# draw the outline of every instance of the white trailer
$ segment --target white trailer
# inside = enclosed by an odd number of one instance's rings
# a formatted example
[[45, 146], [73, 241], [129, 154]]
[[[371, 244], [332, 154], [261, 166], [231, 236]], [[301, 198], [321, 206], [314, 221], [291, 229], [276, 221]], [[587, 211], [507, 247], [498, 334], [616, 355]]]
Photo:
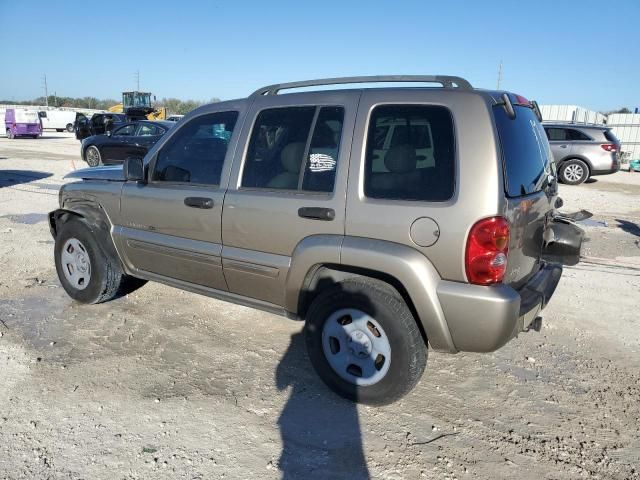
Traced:
[[70, 132], [74, 132], [74, 125], [76, 118], [76, 112], [68, 110], [55, 110], [41, 110], [39, 113], [42, 123], [43, 129], [54, 129], [61, 133], [64, 129]]
[[606, 116], [598, 112], [575, 105], [540, 105], [540, 108], [542, 115], [544, 121], [553, 122], [562, 122], [600, 125], [604, 124], [606, 120]]

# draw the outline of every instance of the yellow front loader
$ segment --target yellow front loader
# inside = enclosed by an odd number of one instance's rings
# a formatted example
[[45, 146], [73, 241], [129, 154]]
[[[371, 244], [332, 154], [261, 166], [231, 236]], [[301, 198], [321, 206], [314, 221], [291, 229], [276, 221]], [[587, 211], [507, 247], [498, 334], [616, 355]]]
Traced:
[[164, 120], [167, 116], [167, 109], [163, 107], [157, 109], [151, 106], [151, 93], [147, 92], [140, 92], [135, 91], [131, 92], [122, 92], [123, 102], [109, 108], [108, 111], [114, 113], [124, 113], [133, 120], [140, 120], [144, 119], [153, 120]]

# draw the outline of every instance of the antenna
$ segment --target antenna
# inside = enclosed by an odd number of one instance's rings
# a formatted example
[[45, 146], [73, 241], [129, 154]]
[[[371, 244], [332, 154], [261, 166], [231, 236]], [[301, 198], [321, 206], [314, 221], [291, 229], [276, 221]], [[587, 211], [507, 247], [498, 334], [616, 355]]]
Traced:
[[48, 106], [48, 91], [46, 74], [45, 73], [43, 81], [44, 82], [45, 100], [47, 108]]
[[497, 80], [497, 90], [500, 90], [502, 78], [502, 76], [503, 64], [502, 59], [499, 64]]
[[138, 69], [135, 73], [135, 77], [137, 86], [136, 91], [140, 91], [140, 73]]

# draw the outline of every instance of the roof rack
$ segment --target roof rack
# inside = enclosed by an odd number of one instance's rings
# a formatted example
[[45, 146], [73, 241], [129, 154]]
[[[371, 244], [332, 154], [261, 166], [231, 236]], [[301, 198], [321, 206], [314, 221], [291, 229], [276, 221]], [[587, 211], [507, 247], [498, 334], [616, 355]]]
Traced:
[[277, 95], [279, 91], [287, 89], [329, 85], [360, 83], [406, 82], [427, 83], [439, 83], [445, 88], [458, 88], [468, 90], [474, 89], [468, 81], [463, 78], [455, 76], [435, 75], [381, 75], [379, 76], [366, 76], [344, 77], [310, 80], [270, 85], [261, 88], [252, 93], [250, 97], [270, 95]]

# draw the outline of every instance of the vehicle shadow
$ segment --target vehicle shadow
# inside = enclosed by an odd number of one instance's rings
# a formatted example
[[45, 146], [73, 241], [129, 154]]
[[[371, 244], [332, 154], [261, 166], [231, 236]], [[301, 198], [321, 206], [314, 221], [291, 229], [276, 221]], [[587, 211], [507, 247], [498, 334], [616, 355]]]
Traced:
[[31, 182], [50, 177], [54, 174], [48, 172], [25, 170], [0, 170], [0, 188], [12, 186]]
[[622, 230], [635, 236], [636, 236], [640, 237], [640, 227], [639, 225], [634, 223], [627, 220], [619, 219], [615, 219], [618, 223], [618, 227], [622, 229]]
[[356, 404], [340, 398], [328, 390], [312, 372], [305, 350], [304, 334], [300, 332], [291, 336], [290, 344], [276, 371], [276, 385], [279, 390], [290, 388], [290, 396], [278, 420], [278, 424], [282, 440], [282, 451], [278, 464], [284, 479], [370, 479], [363, 450], [362, 437]]
[[588, 184], [597, 183], [598, 181], [598, 179], [591, 177], [590, 177], [583, 183]]

